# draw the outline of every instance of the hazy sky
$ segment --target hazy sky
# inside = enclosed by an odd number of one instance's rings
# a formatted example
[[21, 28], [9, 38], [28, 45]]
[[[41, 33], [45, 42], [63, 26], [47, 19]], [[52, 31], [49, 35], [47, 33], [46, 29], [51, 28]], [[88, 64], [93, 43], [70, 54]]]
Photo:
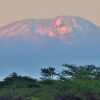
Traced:
[[79, 16], [85, 18], [89, 20], [95, 24], [99, 26], [100, 26], [100, 0], [0, 0], [0, 26], [4, 25], [17, 20], [27, 18], [51, 18], [57, 16], [64, 15], [68, 15]]

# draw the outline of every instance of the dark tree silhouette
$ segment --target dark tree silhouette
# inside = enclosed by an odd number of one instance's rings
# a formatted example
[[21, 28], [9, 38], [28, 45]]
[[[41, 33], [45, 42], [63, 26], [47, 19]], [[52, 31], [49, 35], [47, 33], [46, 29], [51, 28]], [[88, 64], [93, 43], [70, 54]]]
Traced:
[[65, 64], [63, 65], [66, 69], [63, 70], [61, 74], [63, 76], [61, 77], [66, 77], [66, 78], [70, 77], [75, 78], [94, 78], [96, 73], [97, 77], [99, 73], [97, 73], [97, 67], [96, 67], [93, 65], [89, 65], [79, 66], [71, 64]]
[[41, 69], [42, 80], [43, 78], [44, 80], [47, 79], [52, 79], [55, 74], [56, 76], [55, 69], [56, 68], [51, 67], [45, 68]]
[[4, 81], [2, 81], [2, 85], [4, 86], [7, 85], [11, 85], [11, 84], [16, 86], [19, 87], [28, 86], [29, 87], [38, 86], [39, 84], [38, 85], [38, 80], [31, 78], [32, 77], [18, 75], [17, 73], [13, 72], [13, 73], [9, 75], [9, 76], [4, 79]]

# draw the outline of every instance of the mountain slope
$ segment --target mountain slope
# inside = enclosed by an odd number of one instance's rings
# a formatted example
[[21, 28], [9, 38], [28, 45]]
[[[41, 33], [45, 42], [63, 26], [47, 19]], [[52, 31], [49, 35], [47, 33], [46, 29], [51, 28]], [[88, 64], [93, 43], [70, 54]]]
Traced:
[[[58, 66], [60, 65], [64, 63], [86, 64], [90, 63], [95, 64], [100, 64], [99, 60], [100, 58], [100, 32], [100, 28], [96, 26], [90, 22], [84, 19], [79, 17], [69, 16], [59, 16], [52, 19], [27, 19], [15, 22], [0, 28], [0, 66], [1, 70], [3, 73], [7, 73], [15, 71], [19, 72], [23, 74], [30, 74], [37, 73], [41, 66], [42, 67], [51, 65]], [[60, 68], [58, 67], [58, 71]]]

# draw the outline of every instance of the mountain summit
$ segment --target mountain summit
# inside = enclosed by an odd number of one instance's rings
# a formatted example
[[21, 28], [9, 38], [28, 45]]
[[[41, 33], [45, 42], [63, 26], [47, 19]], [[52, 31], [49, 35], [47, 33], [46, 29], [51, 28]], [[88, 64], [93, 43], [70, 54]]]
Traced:
[[78, 39], [83, 40], [82, 42], [86, 42], [86, 39], [89, 39], [89, 41], [93, 41], [95, 40], [91, 38], [95, 38], [96, 41], [100, 40], [99, 39], [100, 28], [96, 26], [88, 21], [84, 19], [79, 17], [67, 16], [59, 16], [57, 17], [56, 17], [52, 19], [27, 19], [19, 21], [17, 21], [15, 22], [0, 28], [0, 38], [5, 38], [9, 37], [13, 38], [17, 37], [22, 38], [29, 40], [38, 41], [38, 38], [50, 37], [59, 39], [67, 43], [72, 43], [74, 40], [74, 44], [76, 40], [76, 43]]

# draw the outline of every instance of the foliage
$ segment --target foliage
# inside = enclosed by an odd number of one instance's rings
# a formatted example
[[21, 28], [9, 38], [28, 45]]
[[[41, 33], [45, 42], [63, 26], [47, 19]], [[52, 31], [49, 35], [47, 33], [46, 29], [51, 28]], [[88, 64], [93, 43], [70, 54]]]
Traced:
[[64, 64], [63, 66], [67, 69], [64, 69], [62, 72], [63, 77], [65, 74], [65, 76], [75, 78], [82, 78], [80, 79], [87, 78], [94, 78], [99, 77], [100, 71], [98, 71], [98, 68], [100, 70], [100, 67], [96, 67], [95, 65], [88, 65], [80, 66], [68, 64]]
[[[39, 80], [31, 78], [32, 77], [18, 75], [17, 73], [13, 73], [11, 74], [2, 81], [0, 83], [0, 100], [100, 100], [100, 67], [96, 67], [95, 65], [89, 65], [79, 66], [75, 65], [63, 64], [64, 68], [59, 74], [56, 74], [55, 69], [56, 68], [50, 67], [41, 69], [42, 80]], [[53, 78], [57, 75], [58, 75], [59, 79], [55, 79]]]
[[56, 68], [50, 67], [46, 68], [41, 69], [41, 72], [42, 78], [40, 78], [45, 80], [48, 79], [52, 79], [55, 74], [56, 76], [55, 69]]

